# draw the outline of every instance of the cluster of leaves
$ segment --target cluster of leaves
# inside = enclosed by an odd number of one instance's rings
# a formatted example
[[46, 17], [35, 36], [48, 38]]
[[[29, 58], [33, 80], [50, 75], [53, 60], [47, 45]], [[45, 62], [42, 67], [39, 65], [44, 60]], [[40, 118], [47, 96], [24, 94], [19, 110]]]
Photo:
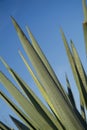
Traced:
[[[32, 64], [35, 69], [36, 73], [32, 70], [28, 63], [21, 52], [19, 50], [19, 53], [22, 59], [33, 79], [36, 84], [49, 107], [49, 109], [47, 108], [37, 96], [17, 73], [1, 58], [0, 59], [7, 69], [8, 71], [12, 76], [18, 84], [23, 91], [23, 93], [6, 77], [4, 73], [0, 72], [0, 83], [2, 83], [8, 91], [14, 98], [18, 103], [19, 105], [18, 107], [10, 98], [1, 91], [0, 92], [0, 96], [14, 111], [19, 117], [22, 121], [24, 123], [22, 123], [10, 115], [10, 116], [12, 120], [16, 125], [19, 129], [28, 130], [80, 130], [86, 130], [87, 128], [87, 124], [85, 111], [87, 108], [87, 76], [76, 49], [73, 43], [73, 41], [70, 41], [71, 45], [71, 49], [68, 44], [65, 36], [61, 28], [61, 32], [62, 38], [65, 46], [68, 58], [69, 59], [73, 74], [79, 93], [81, 109], [81, 114], [78, 110], [75, 103], [71, 89], [69, 81], [67, 76], [66, 74], [66, 79], [68, 91], [68, 93], [64, 90], [62, 85], [58, 79], [49, 63], [38, 44], [33, 35], [28, 27], [27, 26], [27, 30], [31, 40], [31, 42], [29, 41], [24, 33], [13, 17], [11, 17], [15, 28], [22, 45], [26, 53]], [[84, 14], [85, 19], [84, 20], [83, 27], [86, 46], [86, 51], [87, 49], [87, 9], [86, 2], [87, 1], [83, 0]], [[11, 129], [4, 124], [5, 123], [0, 122], [0, 127], [5, 130]], [[19, 108], [21, 107], [22, 109]]]

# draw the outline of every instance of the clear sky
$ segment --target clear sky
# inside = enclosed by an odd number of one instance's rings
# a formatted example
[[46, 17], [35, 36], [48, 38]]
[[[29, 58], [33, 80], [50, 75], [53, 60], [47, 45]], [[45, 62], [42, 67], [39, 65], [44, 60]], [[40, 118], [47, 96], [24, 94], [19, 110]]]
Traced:
[[[82, 0], [30, 0], [0, 0], [0, 54], [15, 71], [19, 73], [22, 78], [27, 82], [38, 95], [40, 98], [40, 95], [35, 86], [30, 75], [29, 74], [18, 53], [18, 49], [20, 49], [26, 57], [15, 30], [12, 24], [10, 16], [13, 16], [20, 25], [27, 36], [27, 32], [25, 26], [28, 25], [37, 40], [39, 44], [49, 61], [58, 77], [65, 88], [66, 90], [65, 73], [66, 72], [68, 76], [71, 83], [72, 89], [79, 109], [79, 104], [78, 99], [77, 92], [70, 67], [68, 61], [63, 43], [62, 38], [61, 40], [60, 27], [61, 29], [61, 26], [65, 33], [68, 40], [68, 42], [71, 38], [73, 40], [78, 51], [85, 68], [86, 68], [86, 61], [84, 45], [83, 30], [82, 25], [83, 19]], [[10, 108], [6, 105], [4, 101], [0, 99], [0, 120], [4, 121], [5, 122], [11, 126], [13, 125], [9, 118], [8, 117], [9, 113], [13, 113]], [[1, 62], [0, 63], [0, 71], [4, 72], [6, 75], [8, 77], [14, 82]], [[0, 89], [9, 96], [8, 93], [2, 85], [0, 83]]]

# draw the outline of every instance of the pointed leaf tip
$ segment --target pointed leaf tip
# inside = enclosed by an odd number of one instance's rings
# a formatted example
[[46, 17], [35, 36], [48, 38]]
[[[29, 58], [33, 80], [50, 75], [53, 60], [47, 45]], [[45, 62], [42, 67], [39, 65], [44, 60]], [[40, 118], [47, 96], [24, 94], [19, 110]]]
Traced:
[[14, 17], [12, 16], [10, 16], [12, 21], [15, 21]]
[[11, 16], [11, 19], [14, 25], [16, 23], [16, 19], [15, 21], [14, 17]]
[[11, 16], [11, 19], [14, 26], [17, 32], [21, 30], [18, 28], [20, 28], [15, 19]]
[[30, 31], [30, 30], [29, 26], [26, 25], [26, 29], [29, 33]]
[[0, 56], [0, 60], [7, 69], [8, 71], [10, 68], [3, 58], [1, 57]]

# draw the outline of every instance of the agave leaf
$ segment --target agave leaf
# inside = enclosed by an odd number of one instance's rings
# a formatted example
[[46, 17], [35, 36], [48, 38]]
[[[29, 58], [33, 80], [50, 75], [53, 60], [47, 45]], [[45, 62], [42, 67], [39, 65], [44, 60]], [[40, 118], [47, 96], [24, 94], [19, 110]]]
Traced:
[[[35, 121], [38, 126], [38, 127], [43, 128], [43, 130], [50, 127], [46, 121], [40, 116], [39, 112], [37, 112], [32, 104], [23, 96], [11, 82], [5, 77], [3, 73], [0, 72], [0, 76], [1, 82], [12, 95], [24, 110], [26, 113], [26, 115], [27, 113], [29, 117], [30, 116], [33, 121]], [[44, 123], [45, 127], [42, 127]], [[42, 123], [40, 123], [41, 120]], [[51, 130], [51, 128], [49, 129]]]
[[10, 128], [2, 122], [0, 120], [0, 130], [13, 130]]
[[[41, 114], [42, 118], [44, 118], [48, 124], [52, 127], [54, 127], [55, 130], [57, 129], [56, 126], [57, 126], [61, 129], [63, 128], [61, 126], [51, 113], [49, 113], [49, 112], [46, 108], [37, 97], [35, 94], [30, 88], [18, 75], [19, 74], [17, 74], [9, 67], [5, 61], [1, 58], [1, 60], [4, 64], [10, 73], [14, 78], [16, 81], [24, 91], [25, 93], [31, 101], [38, 112], [38, 114]], [[44, 107], [44, 111], [43, 109]], [[50, 115], [50, 119], [49, 117]], [[52, 121], [53, 119], [53, 123]]]
[[84, 37], [85, 44], [86, 52], [87, 55], [87, 21], [83, 23], [83, 27]]
[[47, 103], [55, 114], [57, 115], [56, 111], [55, 111], [54, 107], [49, 99], [49, 98], [43, 86], [36, 76], [35, 75], [32, 70], [28, 64], [26, 60], [22, 54], [23, 53], [19, 52], [20, 55], [27, 68], [31, 75], [34, 81], [42, 94]]
[[68, 92], [69, 100], [70, 98], [71, 103], [76, 110], [76, 106], [73, 94], [71, 88], [67, 75], [66, 76], [66, 80]]
[[87, 55], [87, 11], [86, 0], [82, 0], [83, 7], [84, 17], [83, 27], [84, 37], [85, 43], [86, 53]]
[[[26, 37], [23, 32], [17, 24], [15, 20], [12, 18], [13, 23], [17, 31], [22, 44], [25, 49], [26, 53], [27, 53], [28, 57], [30, 56], [29, 60], [30, 59], [32, 63], [33, 65], [33, 63], [38, 65], [38, 63], [42, 64], [43, 68], [47, 70], [40, 58], [35, 50]], [[38, 67], [38, 68], [41, 73], [42, 69], [39, 69], [42, 67]], [[22, 35], [24, 37], [22, 40]], [[50, 75], [48, 71], [46, 72]], [[37, 68], [37, 66], [33, 67], [36, 68]], [[42, 75], [39, 77], [42, 77], [43, 73]], [[25, 43], [26, 44], [23, 43], [24, 41]], [[37, 59], [38, 57], [38, 61]], [[45, 72], [44, 70], [43, 72]], [[44, 84], [43, 86], [45, 86]], [[27, 47], [27, 48], [26, 49], [26, 47]], [[35, 70], [36, 70], [36, 69], [35, 68]], [[46, 76], [45, 75], [45, 77], [46, 77]], [[43, 82], [42, 81], [42, 83], [43, 83]], [[58, 115], [57, 114], [57, 116], [58, 116]]]
[[73, 74], [75, 80], [79, 91], [80, 96], [82, 99], [82, 100], [86, 106], [86, 103], [84, 99], [84, 97], [82, 91], [82, 83], [79, 75], [77, 70], [73, 56], [70, 49], [68, 45], [68, 43], [64, 34], [62, 30], [61, 31], [62, 37], [66, 51], [69, 61], [69, 63], [70, 63]]
[[[28, 127], [18, 120], [12, 116], [10, 114], [10, 117], [15, 124], [19, 130], [30, 130]], [[32, 128], [32, 130], [33, 130], [33, 129]]]
[[32, 44], [34, 48], [43, 62], [50, 74], [53, 78], [56, 83], [59, 87], [59, 88], [65, 97], [66, 99], [67, 97], [67, 96], [63, 88], [62, 87], [62, 86], [59, 81], [56, 75], [48, 61], [40, 47], [33, 35], [29, 28], [27, 26], [26, 28], [32, 42]]
[[[10, 67], [9, 66], [1, 56], [0, 59], [0, 60], [6, 68], [13, 78], [14, 78], [14, 76], [12, 72]], [[24, 93], [23, 92], [25, 91], [22, 91], [23, 95]], [[17, 83], [17, 80], [16, 81]], [[21, 90], [21, 87], [20, 88]]]
[[39, 113], [42, 117], [42, 119], [43, 117], [45, 121], [46, 119], [46, 121], [53, 129], [57, 130], [58, 128], [62, 129], [62, 128], [58, 122], [50, 112], [49, 114], [49, 112], [44, 105], [44, 104], [41, 103], [41, 102], [37, 97], [33, 91], [32, 93], [32, 89], [31, 91], [28, 85], [27, 87], [27, 85], [17, 74], [13, 72], [14, 74], [14, 75], [20, 84], [20, 85], [28, 97], [31, 101], [35, 108]]
[[57, 85], [54, 81], [52, 77], [45, 66], [44, 65], [41, 59], [33, 47], [28, 40], [23, 32], [20, 28], [19, 26], [13, 18], [12, 19], [13, 23], [15, 28], [16, 28], [17, 33], [26, 52], [34, 67], [39, 77], [41, 82], [42, 82], [47, 93], [49, 97], [49, 98], [54, 106], [55, 109], [57, 114], [61, 117], [62, 121], [62, 122], [64, 125], [66, 129], [71, 130], [71, 127], [74, 130], [80, 129], [78, 130], [83, 130], [85, 129], [83, 125], [77, 117], [69, 102], [67, 101], [66, 101], [65, 97], [62, 93]]
[[[43, 86], [36, 76], [35, 75], [30, 67], [27, 62], [22, 53], [19, 51], [19, 53], [27, 68], [33, 78], [33, 80], [34, 80], [36, 84], [43, 96], [50, 108], [55, 115], [56, 112], [55, 110], [54, 107], [50, 101], [48, 96]], [[54, 123], [56, 125], [58, 125], [56, 126], [60, 129], [65, 129], [63, 125], [60, 120], [61, 120], [61, 119], [57, 117], [57, 121], [52, 115], [51, 116], [48, 110], [41, 105], [44, 105], [40, 103], [40, 105], [44, 110], [50, 118]], [[35, 99], [36, 99], [36, 98], [35, 97]], [[62, 128], [61, 127], [62, 125]]]
[[87, 107], [87, 77], [84, 69], [81, 62], [77, 52], [72, 41], [71, 40], [71, 45], [74, 59], [78, 73], [80, 80], [81, 83], [82, 81], [81, 86], [81, 90], [84, 98], [86, 109]]
[[67, 76], [66, 74], [66, 79], [68, 90], [68, 95], [71, 102], [77, 115], [80, 120], [84, 125], [86, 127], [87, 127], [86, 124], [86, 123], [83, 118], [80, 114], [76, 107], [75, 102], [72, 91], [71, 92], [71, 87]]
[[[80, 76], [76, 67], [74, 59], [70, 49], [68, 45], [68, 43], [64, 34], [62, 30], [61, 31], [62, 37], [64, 44], [64, 45], [66, 49], [67, 55], [71, 66], [74, 77], [75, 80], [79, 91], [80, 97], [84, 104], [86, 105], [86, 100], [84, 100], [84, 97], [87, 95], [83, 95], [83, 91], [82, 93], [83, 89], [83, 86]], [[81, 121], [81, 123], [82, 121], [85, 127], [86, 129], [87, 127], [87, 125], [79, 113], [77, 109], [75, 110], [76, 114]]]
[[87, 93], [87, 77], [84, 69], [78, 54], [74, 45], [72, 41], [71, 42], [72, 51], [75, 62], [76, 66], [81, 78], [85, 88], [85, 89]]
[[58, 121], [51, 113], [45, 106], [38, 98], [35, 94], [30, 88], [23, 80], [23, 79], [20, 78], [17, 73], [12, 70], [2, 58], [1, 59], [2, 61], [10, 73], [16, 81], [20, 87], [24, 90], [25, 94], [26, 94], [33, 104], [37, 111], [39, 110], [39, 112], [42, 116], [55, 130], [59, 128], [60, 130], [64, 128], [61, 127], [63, 126], [60, 122], [60, 120], [58, 123]]
[[[42, 117], [46, 120], [47, 123], [56, 130], [57, 128], [56, 127], [57, 125], [56, 124], [58, 124], [57, 120], [52, 115], [51, 113], [49, 113], [49, 112], [37, 97], [37, 96], [35, 96], [35, 93], [31, 92], [30, 90], [26, 84], [22, 79], [18, 77], [18, 75], [15, 75], [19, 82], [20, 82], [21, 86], [23, 89], [28, 97], [31, 101], [32, 102], [36, 110], [39, 112], [39, 114], [41, 114]], [[49, 116], [48, 116], [50, 114], [51, 118], [49, 118]], [[54, 121], [56, 121], [55, 123]], [[59, 127], [60, 125], [58, 125]], [[45, 112], [44, 109], [45, 109]], [[46, 112], [48, 112], [46, 113]], [[53, 122], [52, 121], [53, 120]], [[53, 119], [54, 119], [54, 120]], [[54, 123], [53, 122], [54, 122]], [[59, 128], [60, 128], [60, 127]]]
[[58, 80], [53, 70], [48, 61], [40, 47], [33, 35], [30, 30], [29, 27], [26, 27], [28, 33], [32, 42], [32, 44], [34, 48], [42, 60], [49, 72], [52, 76], [54, 79], [57, 84], [58, 82]]
[[9, 99], [6, 95], [1, 92], [1, 97], [7, 102], [5, 103], [9, 103], [8, 104], [14, 111], [23, 122], [25, 122], [25, 123], [29, 128], [33, 128], [35, 130], [39, 129], [38, 128], [35, 122], [30, 119], [20, 108]]
[[83, 118], [80, 114], [76, 107], [75, 101], [73, 95], [73, 94], [71, 90], [71, 87], [67, 76], [66, 74], [66, 79], [68, 90], [68, 95], [71, 102], [77, 115], [80, 120], [84, 125], [86, 127], [87, 127], [86, 124], [86, 123]]
[[81, 114], [84, 120], [86, 121], [86, 115], [84, 105], [80, 97], [80, 104], [81, 110]]
[[84, 15], [84, 22], [87, 22], [87, 11], [86, 0], [82, 0], [83, 9]]

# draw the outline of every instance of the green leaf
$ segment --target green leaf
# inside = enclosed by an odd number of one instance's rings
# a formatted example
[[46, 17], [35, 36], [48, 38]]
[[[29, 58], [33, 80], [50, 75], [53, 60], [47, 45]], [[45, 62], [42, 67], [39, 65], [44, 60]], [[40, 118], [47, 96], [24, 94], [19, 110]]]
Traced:
[[72, 51], [75, 63], [78, 73], [80, 79], [81, 85], [81, 90], [84, 98], [85, 104], [84, 104], [86, 107], [87, 109], [87, 77], [84, 69], [78, 54], [76, 50], [72, 41], [71, 42]]
[[83, 26], [84, 38], [85, 45], [86, 51], [86, 55], [87, 53], [87, 22], [85, 22], [84, 24], [83, 22]]
[[64, 125], [66, 129], [71, 130], [71, 127], [74, 130], [80, 129], [78, 130], [83, 130], [85, 129], [83, 125], [78, 118], [74, 112], [74, 111], [71, 106], [69, 102], [68, 103], [68, 99], [66, 102], [66, 99], [64, 95], [62, 93], [59, 86], [55, 83], [52, 77], [43, 63], [41, 59], [33, 47], [28, 40], [23, 32], [20, 28], [19, 26], [13, 18], [12, 19], [13, 23], [15, 28], [16, 28], [17, 33], [20, 39], [24, 49], [32, 63], [39, 77], [41, 82], [42, 82], [45, 89], [49, 97], [49, 100], [50, 98], [52, 104], [53, 104], [57, 114], [61, 117], [62, 122]]
[[[15, 79], [10, 67], [9, 66], [1, 56], [0, 59], [0, 60], [6, 68], [10, 74], [16, 81], [17, 83], [17, 80]], [[24, 91], [21, 90], [22, 92], [24, 95]], [[21, 89], [21, 87], [19, 88]]]
[[73, 74], [76, 84], [78, 88], [81, 99], [86, 106], [86, 103], [84, 99], [84, 96], [82, 92], [82, 84], [79, 74], [77, 70], [73, 56], [70, 49], [68, 45], [68, 43], [64, 34], [62, 30], [61, 31], [62, 37], [66, 51], [69, 61], [69, 63], [70, 63]]
[[68, 92], [69, 100], [70, 98], [71, 103], [76, 110], [76, 106], [73, 94], [71, 88], [67, 75], [66, 76], [66, 80]]
[[20, 108], [9, 99], [6, 95], [1, 92], [0, 95], [1, 93], [1, 98], [5, 100], [6, 102], [14, 111], [23, 122], [25, 122], [25, 123], [29, 128], [33, 128], [35, 130], [39, 129], [38, 128], [35, 122], [30, 119]]
[[39, 89], [45, 100], [55, 114], [57, 115], [56, 111], [55, 111], [54, 107], [51, 102], [43, 86], [36, 76], [35, 75], [32, 70], [28, 64], [26, 60], [22, 54], [23, 53], [19, 52], [20, 55], [27, 68], [31, 75], [34, 81]]
[[35, 94], [35, 93], [31, 91], [29, 87], [17, 74], [13, 72], [15, 77], [18, 81], [20, 85], [28, 97], [31, 101], [35, 108], [39, 113], [42, 117], [42, 119], [43, 117], [45, 121], [46, 119], [46, 121], [53, 129], [57, 130], [58, 129], [57, 126], [61, 129], [63, 128], [61, 126], [56, 119], [55, 119], [53, 115], [52, 117], [52, 114], [48, 111], [44, 105], [44, 104], [41, 103], [41, 102]]
[[2, 122], [0, 120], [0, 129], [3, 130], [13, 130], [10, 128]]
[[[21, 94], [18, 90], [6, 77], [5, 75], [4, 77], [4, 74], [0, 72], [0, 76], [1, 82], [6, 88], [15, 99], [20, 105], [22, 108], [26, 113], [30, 118], [31, 116], [31, 118], [35, 123], [36, 121], [36, 125], [37, 123], [39, 129], [39, 127], [44, 129], [41, 130], [43, 130], [46, 128], [49, 128], [50, 127], [44, 119], [40, 116], [39, 112], [37, 112], [32, 104]], [[45, 127], [44, 128], [42, 127], [44, 123]], [[40, 123], [41, 120], [42, 123]]]
[[81, 110], [81, 114], [84, 120], [86, 121], [86, 115], [84, 105], [80, 97], [80, 104]]
[[49, 72], [53, 79], [59, 87], [62, 93], [64, 94], [65, 98], [67, 98], [66, 94], [63, 88], [62, 87], [62, 86], [57, 77], [54, 71], [53, 70], [53, 69], [49, 63], [46, 57], [40, 47], [33, 35], [29, 28], [27, 26], [26, 28], [32, 42], [32, 44], [35, 50], [41, 59], [43, 63]]
[[77, 51], [72, 41], [71, 42], [72, 51], [75, 62], [76, 66], [81, 78], [86, 91], [87, 93], [87, 79], [85, 71], [80, 59]]
[[86, 0], [82, 0], [83, 7], [84, 17], [83, 27], [84, 37], [85, 45], [86, 51], [86, 55], [87, 53], [87, 11]]
[[2, 58], [1, 59], [1, 60], [8, 70], [13, 77], [21, 88], [23, 89], [25, 93], [31, 101], [35, 108], [39, 113], [37, 114], [39, 114], [43, 117], [41, 118], [44, 118], [48, 124], [56, 130], [57, 128], [62, 129], [63, 129], [61, 125], [57, 120], [55, 117], [54, 119], [54, 117], [43, 104], [38, 98], [35, 94], [25, 82], [19, 77], [17, 73], [12, 70]]
[[87, 11], [86, 0], [82, 0], [83, 9], [84, 15], [84, 22], [87, 22]]
[[[10, 117], [15, 124], [19, 130], [30, 130], [28, 127], [18, 120], [12, 116], [10, 114]], [[32, 128], [32, 130], [33, 130], [33, 129]]]

